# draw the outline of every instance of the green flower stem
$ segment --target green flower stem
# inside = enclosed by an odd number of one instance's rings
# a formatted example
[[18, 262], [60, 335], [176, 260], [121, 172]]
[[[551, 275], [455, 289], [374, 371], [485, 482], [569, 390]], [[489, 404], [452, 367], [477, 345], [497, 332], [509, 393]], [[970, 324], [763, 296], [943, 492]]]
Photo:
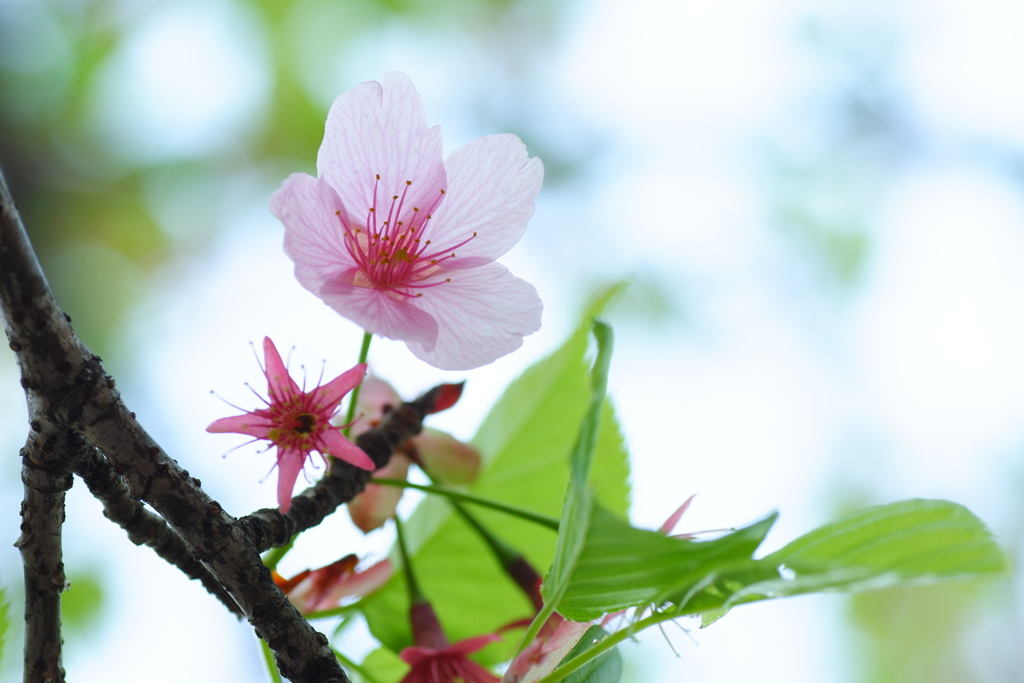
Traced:
[[272, 570], [276, 569], [277, 565], [290, 550], [293, 546], [298, 536], [296, 535], [291, 538], [287, 544], [279, 547], [270, 549], [263, 557], [263, 562], [266, 567]]
[[538, 611], [522, 638], [518, 649], [515, 655], [517, 658], [528, 645], [534, 641], [543, 626], [554, 612], [554, 605], [551, 603], [545, 603], [540, 611]]
[[449, 499], [449, 502], [453, 507], [487, 544], [502, 566], [506, 568], [518, 559], [522, 558], [522, 554], [492, 533], [472, 515], [471, 515], [459, 501], [454, 499]]
[[485, 542], [507, 575], [524, 593], [536, 610], [543, 609], [543, 599], [540, 593], [541, 577], [523, 554], [517, 549], [492, 532], [472, 514], [457, 500], [449, 499], [449, 503], [456, 511], [474, 530]]
[[490, 508], [557, 531], [559, 527], [559, 520], [552, 517], [483, 497], [441, 486], [424, 485], [416, 484], [403, 480], [387, 478], [372, 478], [370, 483], [396, 487], [410, 488], [428, 493], [445, 496], [453, 501], [462, 501]]
[[273, 653], [265, 640], [261, 638], [259, 639], [264, 657], [264, 660], [267, 667], [270, 678], [273, 683], [284, 683], [274, 659]]
[[358, 609], [360, 605], [359, 601], [348, 604], [324, 610], [316, 611], [303, 615], [309, 620], [327, 618], [339, 616]]
[[537, 683], [556, 683], [564, 679], [598, 657], [609, 651], [623, 641], [648, 627], [659, 623], [677, 618], [682, 615], [670, 612], [657, 612], [645, 618], [613, 633], [592, 647], [584, 651], [558, 667], [544, 678], [540, 679]]
[[[351, 429], [351, 424], [355, 418], [357, 403], [361, 387], [361, 383], [352, 390], [350, 395], [350, 399], [344, 428], [343, 432], [346, 437], [349, 436]], [[364, 334], [358, 358], [357, 364], [366, 362], [368, 355], [368, 351], [373, 337], [372, 333], [366, 331]]]
[[395, 522], [397, 535], [397, 542], [402, 562], [403, 573], [406, 579], [411, 605], [415, 605], [426, 601], [416, 581], [411, 565], [410, 559], [403, 532], [403, 525], [397, 516], [393, 518]]

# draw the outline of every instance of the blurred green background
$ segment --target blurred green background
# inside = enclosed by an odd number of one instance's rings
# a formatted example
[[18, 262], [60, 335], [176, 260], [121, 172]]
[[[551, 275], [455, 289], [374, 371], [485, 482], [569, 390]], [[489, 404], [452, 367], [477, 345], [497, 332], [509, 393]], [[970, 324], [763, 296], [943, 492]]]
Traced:
[[[612, 316], [620, 338], [612, 384], [634, 456], [634, 517], [653, 528], [690, 493], [699, 492], [687, 530], [744, 524], [775, 507], [783, 512], [773, 547], [854, 507], [908, 497], [948, 497], [971, 506], [1019, 559], [1024, 418], [1024, 93], [1024, 9], [1014, 2], [673, 2], [654, 0], [347, 0], [159, 2], [80, 0], [0, 0], [0, 162], [56, 295], [156, 436], [237, 513], [270, 503], [269, 485], [247, 498], [267, 466], [244, 453], [217, 459], [231, 444], [209, 441], [201, 430], [224, 406], [199, 399], [259, 379], [245, 343], [273, 330], [286, 346], [313, 347], [310, 368], [329, 353], [330, 342], [352, 350], [359, 331], [318, 320], [329, 314], [292, 282], [266, 198], [291, 171], [312, 172], [327, 110], [336, 94], [394, 68], [410, 74], [426, 101], [428, 122], [443, 124], [448, 150], [488, 132], [515, 132], [546, 165], [545, 188], [527, 236], [505, 263], [537, 286], [546, 303], [545, 328], [518, 353], [470, 376], [471, 404], [446, 427], [466, 436], [508, 379], [559, 341], [580, 304], [597, 285], [626, 276], [633, 284]], [[655, 635], [625, 651], [630, 680], [824, 680], [856, 683], [1020, 680], [1023, 606], [1019, 581], [794, 601], [739, 611], [707, 631], [667, 635], [679, 656]], [[68, 669], [75, 680], [120, 680], [135, 651], [167, 659], [182, 646], [223, 677], [259, 680], [258, 660], [246, 630], [173, 594], [181, 583], [109, 529], [79, 485], [70, 499]], [[0, 370], [3, 528], [15, 539], [20, 491], [16, 453], [24, 437], [24, 408], [12, 355], [1, 349]], [[411, 395], [437, 377], [411, 364], [401, 346], [384, 343], [374, 349], [377, 369]], [[15, 588], [21, 570], [10, 548], [0, 558], [0, 582]], [[2, 671], [15, 677], [17, 637], [9, 636]], [[176, 640], [204, 622], [229, 634]], [[185, 675], [169, 661], [166, 681]]]

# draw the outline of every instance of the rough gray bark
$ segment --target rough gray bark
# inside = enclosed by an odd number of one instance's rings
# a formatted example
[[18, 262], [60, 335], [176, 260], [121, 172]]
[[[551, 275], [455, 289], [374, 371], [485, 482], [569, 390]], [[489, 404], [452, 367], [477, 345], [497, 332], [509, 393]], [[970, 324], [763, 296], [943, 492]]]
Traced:
[[[34, 607], [26, 609], [26, 681], [61, 681], [59, 596], [64, 583], [60, 544], [64, 492], [71, 484], [73, 471], [83, 477], [92, 492], [104, 502], [106, 515], [126, 529], [134, 542], [148, 544], [190, 576], [196, 578], [232, 610], [245, 616], [273, 651], [282, 675], [297, 683], [348, 683], [325, 637], [313, 629], [274, 584], [258, 553], [286, 543], [295, 533], [314, 526], [363, 489], [371, 474], [335, 460], [324, 480], [298, 495], [287, 515], [264, 509], [237, 521], [203, 491], [202, 486], [157, 445], [122, 402], [111, 377], [104, 372], [100, 361], [78, 338], [50, 292], [5, 183], [0, 174], [0, 308], [11, 349], [16, 353], [28, 404], [31, 434], [24, 453], [25, 504], [23, 532], [19, 543]], [[415, 401], [398, 407], [376, 428], [357, 440], [379, 467], [385, 465], [396, 445], [419, 432], [425, 415], [433, 411], [438, 389]], [[138, 501], [147, 502], [160, 516], [147, 512]]]
[[72, 486], [73, 478], [64, 465], [80, 446], [72, 432], [64, 430], [58, 432], [33, 429], [22, 452], [22, 477], [25, 493], [22, 509], [21, 535], [15, 544], [21, 553], [24, 571], [26, 632], [24, 682], [29, 683], [60, 683], [65, 680], [61, 660], [60, 597], [66, 583], [62, 558], [61, 540], [65, 492]]

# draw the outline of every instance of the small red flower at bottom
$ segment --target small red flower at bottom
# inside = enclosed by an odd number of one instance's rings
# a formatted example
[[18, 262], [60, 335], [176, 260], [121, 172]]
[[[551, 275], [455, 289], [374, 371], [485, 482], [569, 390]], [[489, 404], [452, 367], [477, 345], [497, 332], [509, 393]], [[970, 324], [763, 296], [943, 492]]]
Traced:
[[422, 602], [413, 606], [410, 613], [416, 645], [404, 648], [400, 654], [401, 659], [413, 667], [398, 683], [499, 683], [499, 678], [468, 658], [468, 655], [501, 638], [495, 634], [487, 634], [464, 640], [454, 644], [449, 644], [429, 603]]
[[219, 419], [207, 427], [207, 432], [247, 434], [258, 440], [267, 440], [277, 447], [277, 465], [279, 475], [277, 493], [280, 511], [285, 514], [290, 507], [292, 492], [299, 473], [313, 451], [320, 453], [326, 462], [327, 454], [366, 470], [375, 470], [375, 464], [363, 451], [343, 436], [342, 428], [331, 424], [331, 419], [338, 409], [341, 401], [365, 376], [366, 364], [359, 364], [333, 380], [308, 392], [303, 391], [289, 374], [273, 342], [267, 336], [264, 340], [265, 372], [268, 382], [269, 399], [266, 407], [254, 410], [243, 415]]

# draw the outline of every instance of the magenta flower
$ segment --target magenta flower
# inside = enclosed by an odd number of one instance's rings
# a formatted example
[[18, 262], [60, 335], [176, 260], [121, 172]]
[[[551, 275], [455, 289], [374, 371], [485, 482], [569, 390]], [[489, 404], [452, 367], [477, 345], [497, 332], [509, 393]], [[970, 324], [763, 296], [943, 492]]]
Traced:
[[542, 305], [534, 288], [494, 261], [521, 239], [542, 182], [543, 166], [539, 159], [529, 157], [520, 138], [510, 134], [485, 136], [459, 148], [443, 160], [440, 128], [427, 128], [422, 100], [406, 75], [389, 71], [381, 83], [366, 82], [339, 96], [331, 107], [317, 161], [318, 178], [300, 173], [291, 175], [270, 199], [270, 209], [285, 224], [284, 250], [294, 262], [297, 280], [337, 312], [373, 333], [406, 342], [413, 354], [440, 369], [463, 370], [485, 365], [521, 346], [523, 337], [539, 329]]
[[342, 428], [330, 423], [344, 396], [361, 382], [366, 372], [366, 364], [359, 364], [333, 380], [305, 393], [289, 374], [273, 342], [267, 336], [264, 340], [265, 373], [268, 383], [269, 400], [264, 399], [267, 405], [242, 415], [216, 420], [206, 428], [208, 432], [247, 434], [257, 440], [267, 440], [277, 447], [278, 486], [277, 493], [280, 511], [285, 514], [290, 507], [292, 492], [299, 473], [312, 452], [317, 451], [323, 456], [331, 455], [363, 469], [374, 470], [375, 464], [365, 453], [342, 435]]

